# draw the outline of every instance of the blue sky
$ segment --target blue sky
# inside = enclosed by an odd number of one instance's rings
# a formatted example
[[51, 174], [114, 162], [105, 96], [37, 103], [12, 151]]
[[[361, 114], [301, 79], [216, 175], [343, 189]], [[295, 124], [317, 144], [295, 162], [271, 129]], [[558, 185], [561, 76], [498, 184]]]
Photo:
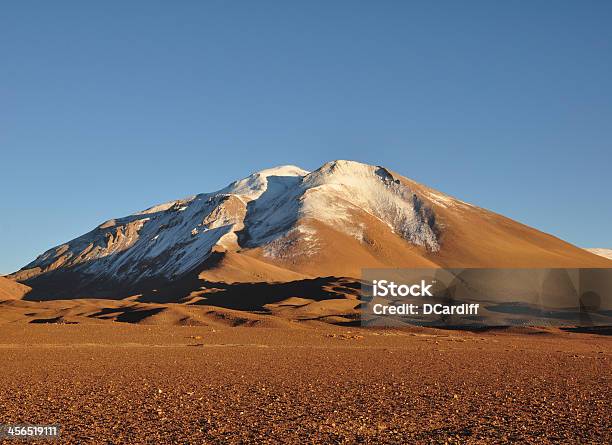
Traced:
[[222, 1], [40, 2], [3, 2], [0, 18], [0, 273], [11, 273], [48, 248], [82, 234], [107, 219], [125, 215], [159, 202], [217, 189], [256, 170], [289, 162], [311, 170], [332, 159], [352, 159], [385, 166], [446, 193], [498, 212], [582, 246], [612, 247], [612, 25], [612, 3], [605, 1], [462, 2], [352, 1], [316, 2]]

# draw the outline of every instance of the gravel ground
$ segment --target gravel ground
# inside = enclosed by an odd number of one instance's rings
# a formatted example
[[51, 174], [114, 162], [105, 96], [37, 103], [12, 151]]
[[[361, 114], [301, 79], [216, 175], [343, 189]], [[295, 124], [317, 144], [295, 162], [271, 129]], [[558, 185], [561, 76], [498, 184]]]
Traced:
[[611, 337], [553, 331], [537, 333], [498, 332], [478, 333], [433, 330], [395, 331], [352, 330], [331, 326], [289, 329], [182, 327], [152, 327], [114, 323], [107, 325], [3, 325], [0, 334], [0, 423], [58, 423], [62, 425], [61, 444], [345, 443], [612, 443]]

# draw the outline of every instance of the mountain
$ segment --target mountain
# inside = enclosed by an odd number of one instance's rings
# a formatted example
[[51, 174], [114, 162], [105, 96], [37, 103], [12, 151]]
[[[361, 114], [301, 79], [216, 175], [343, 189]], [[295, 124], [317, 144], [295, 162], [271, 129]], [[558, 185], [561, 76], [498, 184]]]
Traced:
[[586, 250], [597, 255], [601, 256], [605, 258], [612, 259], [612, 249], [596, 248], [588, 248], [584, 250]]
[[261, 171], [213, 193], [206, 193], [158, 205], [126, 217], [108, 220], [88, 233], [46, 252], [10, 277], [32, 287], [39, 298], [89, 296], [119, 297], [139, 293], [143, 290], [180, 285], [197, 287], [203, 282], [285, 282], [329, 276], [358, 278], [365, 267], [608, 267], [612, 262], [554, 237], [484, 209], [472, 205], [417, 183], [383, 167], [340, 160], [327, 163], [312, 173], [294, 166], [283, 166]]

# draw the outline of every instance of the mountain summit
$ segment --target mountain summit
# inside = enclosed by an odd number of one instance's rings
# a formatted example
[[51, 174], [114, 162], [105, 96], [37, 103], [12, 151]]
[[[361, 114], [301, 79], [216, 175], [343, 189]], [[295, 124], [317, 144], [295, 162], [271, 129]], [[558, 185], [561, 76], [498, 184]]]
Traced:
[[161, 204], [132, 215], [107, 221], [82, 236], [45, 252], [10, 278], [54, 294], [61, 282], [62, 291], [86, 295], [104, 294], [120, 289], [136, 289], [144, 283], [177, 281], [188, 275], [219, 282], [289, 281], [297, 279], [325, 276], [358, 277], [364, 267], [610, 267], [610, 261], [504, 217], [436, 191], [401, 176], [385, 168], [337, 159], [310, 173], [296, 166], [283, 166], [264, 170], [232, 183], [221, 190]]

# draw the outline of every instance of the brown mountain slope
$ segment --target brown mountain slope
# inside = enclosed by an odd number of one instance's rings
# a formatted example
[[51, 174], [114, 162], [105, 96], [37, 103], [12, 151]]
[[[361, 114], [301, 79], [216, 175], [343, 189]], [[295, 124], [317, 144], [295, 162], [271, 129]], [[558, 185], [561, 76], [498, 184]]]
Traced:
[[443, 227], [441, 239], [442, 248], [437, 252], [425, 255], [431, 260], [444, 267], [537, 268], [546, 268], [565, 267], [569, 268], [612, 267], [612, 262], [602, 258], [553, 236], [540, 231], [493, 212], [453, 199], [439, 199], [440, 193], [402, 177], [403, 182], [413, 189], [418, 190], [435, 210], [439, 224]]
[[25, 295], [31, 290], [29, 287], [4, 277], [0, 277], [0, 299], [21, 299]]

